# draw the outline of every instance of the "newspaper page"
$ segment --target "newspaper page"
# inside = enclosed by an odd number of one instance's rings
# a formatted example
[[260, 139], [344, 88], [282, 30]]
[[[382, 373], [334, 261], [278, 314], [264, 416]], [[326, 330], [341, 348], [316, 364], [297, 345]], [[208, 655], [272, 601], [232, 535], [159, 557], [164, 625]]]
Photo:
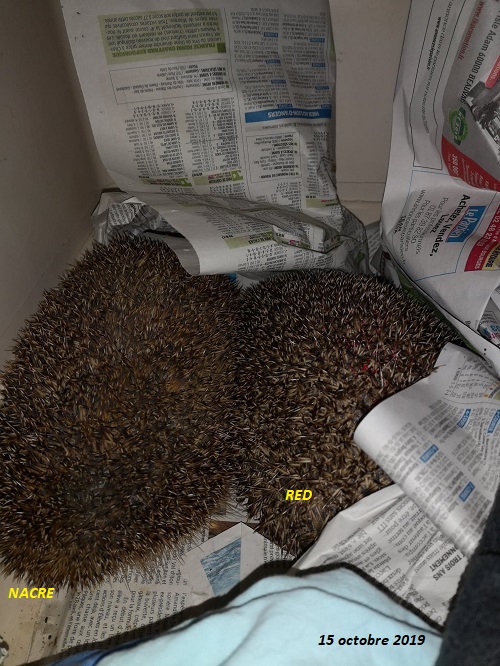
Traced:
[[359, 501], [333, 518], [324, 529], [319, 539], [300, 559], [293, 567], [294, 571], [340, 563], [349, 563], [362, 570], [400, 598], [410, 603], [435, 622], [442, 625], [447, 617], [450, 602], [456, 591], [461, 576], [468, 560], [452, 541], [445, 537], [398, 485], [392, 485]]
[[500, 477], [500, 381], [483, 360], [471, 351], [448, 343], [438, 358], [434, 371], [431, 375], [379, 404], [361, 422], [354, 434], [355, 442], [375, 460], [444, 534], [468, 557], [472, 554], [480, 538], [495, 496]]
[[336, 222], [316, 219], [312, 225], [308, 217], [301, 212], [269, 205], [256, 204], [245, 200], [187, 195], [174, 199], [171, 195], [140, 193], [121, 202], [114, 202], [113, 198], [123, 199], [123, 195], [106, 193], [94, 216], [97, 241], [106, 242], [119, 230], [164, 241], [174, 250], [186, 271], [193, 275], [204, 274], [246, 272], [265, 272], [311, 268], [326, 269], [340, 269], [350, 272], [369, 273], [368, 250], [365, 227], [342, 205], [335, 206]]
[[156, 210], [188, 243], [172, 245], [190, 273], [203, 273], [319, 267], [367, 271], [367, 251], [363, 225], [339, 204], [335, 185], [334, 128], [335, 59], [328, 0], [257, 0], [250, 5], [242, 0], [224, 3], [219, 0], [181, 0], [167, 10], [160, 0], [139, 4], [134, 0], [66, 0], [62, 3], [68, 34], [96, 142], [103, 163], [120, 188]]
[[420, 0], [412, 3], [404, 45], [395, 98], [390, 163], [382, 211], [383, 240], [397, 267], [441, 308], [495, 345], [500, 342], [500, 311], [499, 306], [500, 262], [500, 7], [496, 0]]

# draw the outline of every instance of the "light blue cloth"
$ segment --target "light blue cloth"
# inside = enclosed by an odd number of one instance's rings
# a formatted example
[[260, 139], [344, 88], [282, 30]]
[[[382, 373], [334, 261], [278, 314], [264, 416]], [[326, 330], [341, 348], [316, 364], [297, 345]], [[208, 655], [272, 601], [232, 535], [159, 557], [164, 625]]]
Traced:
[[[258, 664], [310, 666], [314, 664], [356, 666], [380, 665], [385, 666], [430, 666], [435, 663], [441, 643], [441, 635], [421, 619], [395, 602], [387, 595], [349, 569], [339, 568], [331, 571], [296, 577], [286, 575], [270, 577], [259, 581], [223, 608], [182, 624], [159, 637], [131, 644], [106, 653], [83, 653], [58, 662], [59, 666], [157, 666], [254, 666]], [[368, 639], [389, 638], [388, 645], [341, 645], [339, 639]], [[409, 637], [407, 645], [393, 645], [397, 635]], [[426, 638], [422, 645], [412, 645], [420, 635]], [[333, 635], [332, 644], [327, 645], [329, 635]], [[325, 645], [320, 645], [322, 634]]]

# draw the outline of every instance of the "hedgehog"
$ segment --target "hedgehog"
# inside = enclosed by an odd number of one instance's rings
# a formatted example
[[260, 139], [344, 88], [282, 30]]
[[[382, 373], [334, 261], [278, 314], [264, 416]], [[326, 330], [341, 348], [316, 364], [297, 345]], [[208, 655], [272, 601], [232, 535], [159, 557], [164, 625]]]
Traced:
[[212, 512], [221, 508], [228, 497], [232, 473], [221, 417], [234, 376], [234, 325], [238, 310], [238, 290], [226, 276], [190, 276], [181, 268], [174, 253], [162, 242], [119, 236], [106, 245], [96, 244], [63, 276], [58, 286], [45, 294], [36, 314], [27, 321], [14, 346], [14, 355], [0, 376], [4, 389], [0, 413], [0, 465], [3, 473], [0, 488], [0, 569], [37, 586], [81, 588], [98, 583], [130, 566], [147, 568], [166, 551], [181, 549], [207, 523]]
[[[258, 530], [292, 555], [300, 555], [316, 540], [327, 521], [363, 497], [393, 482], [353, 441], [353, 433], [359, 422], [377, 403], [429, 374], [444, 343], [458, 340], [454, 332], [421, 302], [409, 298], [392, 284], [375, 277], [334, 271], [305, 271], [281, 274], [246, 290], [243, 294], [238, 330], [239, 347], [231, 433], [237, 452], [235, 480], [238, 499], [247, 504], [250, 519], [258, 519]], [[312, 490], [312, 497], [307, 501], [287, 501], [287, 490]]]

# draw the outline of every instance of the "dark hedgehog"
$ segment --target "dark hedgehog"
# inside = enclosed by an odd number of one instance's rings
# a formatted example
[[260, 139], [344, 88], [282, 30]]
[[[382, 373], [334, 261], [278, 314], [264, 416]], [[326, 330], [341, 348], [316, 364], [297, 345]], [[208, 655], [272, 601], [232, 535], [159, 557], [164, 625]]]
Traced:
[[[233, 437], [239, 452], [237, 479], [240, 500], [247, 500], [250, 517], [260, 519], [258, 530], [292, 554], [300, 554], [317, 538], [325, 523], [337, 513], [367, 495], [392, 482], [379, 467], [353, 443], [353, 433], [360, 420], [380, 401], [429, 374], [442, 347], [448, 341], [457, 341], [456, 335], [423, 304], [410, 299], [392, 285], [373, 277], [336, 272], [310, 271], [280, 275], [245, 291], [238, 335], [240, 349], [233, 423]], [[285, 501], [286, 490], [311, 489], [313, 494], [309, 501]]]
[[238, 299], [237, 290], [225, 276], [189, 277], [165, 244], [121, 237], [106, 246], [96, 244], [64, 277], [57, 288], [46, 294], [36, 314], [28, 321], [15, 344], [14, 357], [0, 377], [5, 388], [0, 409], [0, 465], [3, 473], [0, 489], [0, 568], [35, 585], [80, 587], [97, 583], [129, 565], [146, 567], [166, 549], [174, 549], [190, 539], [227, 498], [232, 472], [225, 439], [221, 429], [221, 415], [233, 375], [233, 335]]

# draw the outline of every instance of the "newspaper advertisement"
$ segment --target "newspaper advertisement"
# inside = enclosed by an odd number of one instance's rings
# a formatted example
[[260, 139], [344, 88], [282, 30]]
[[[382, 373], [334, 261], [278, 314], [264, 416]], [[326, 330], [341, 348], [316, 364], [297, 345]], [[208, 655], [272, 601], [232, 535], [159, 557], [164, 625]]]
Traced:
[[500, 381], [483, 360], [471, 351], [449, 343], [444, 348], [431, 375], [379, 404], [361, 422], [355, 432], [354, 438], [357, 444], [374, 459], [443, 533], [469, 558], [478, 544], [493, 502], [500, 478]]
[[200, 537], [199, 543], [191, 545], [175, 556], [169, 555], [153, 565], [150, 574], [131, 568], [99, 586], [72, 593], [61, 592], [42, 606], [34, 630], [29, 655], [30, 661], [73, 649], [82, 649], [83, 645], [104, 643], [109, 647], [134, 638], [144, 638], [159, 634], [188, 617], [190, 608], [239, 588], [239, 583], [261, 566], [283, 573], [289, 566], [290, 556], [244, 523], [228, 520], [228, 516], [211, 519], [208, 529]]
[[[105, 167], [122, 190], [158, 211], [162, 219], [186, 240], [171, 244], [189, 273], [204, 273], [320, 267], [368, 272], [366, 239], [362, 223], [339, 205], [335, 183], [334, 135], [335, 57], [328, 0], [257, 0], [250, 5], [242, 0], [224, 3], [219, 0], [181, 0], [168, 10], [160, 0], [149, 0], [146, 5], [133, 0], [65, 0], [62, 4], [68, 35], [97, 146]], [[162, 238], [170, 244], [169, 234]]]
[[400, 598], [411, 604], [436, 623], [442, 625], [448, 613], [450, 602], [455, 593], [461, 576], [468, 560], [452, 541], [445, 537], [399, 486], [393, 485], [359, 501], [333, 518], [324, 529], [319, 539], [293, 567], [293, 571], [341, 563], [349, 563], [362, 570]]
[[399, 271], [425, 292], [433, 302], [486, 340], [488, 352], [494, 356], [493, 348], [500, 342], [500, 84], [500, 7], [496, 0], [425, 0], [412, 3], [405, 40], [395, 96], [391, 151], [388, 179], [382, 210], [383, 240]]

